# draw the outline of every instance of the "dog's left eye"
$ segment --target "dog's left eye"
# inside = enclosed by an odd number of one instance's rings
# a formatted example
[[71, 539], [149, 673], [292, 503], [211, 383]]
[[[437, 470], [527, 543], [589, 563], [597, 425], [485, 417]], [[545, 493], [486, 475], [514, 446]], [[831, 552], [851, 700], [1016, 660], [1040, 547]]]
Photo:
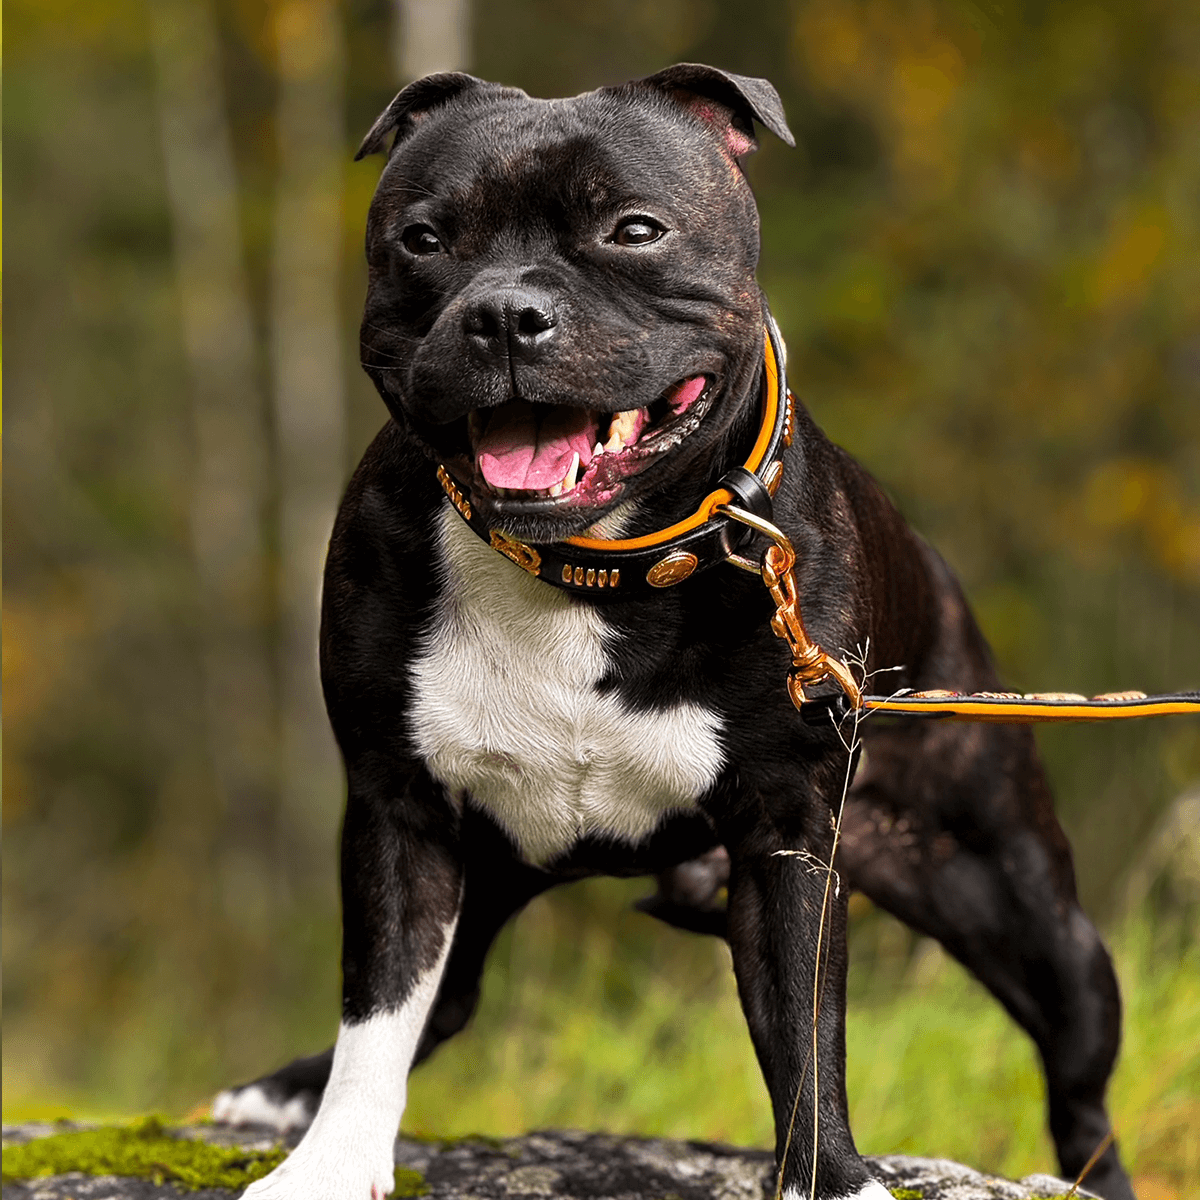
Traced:
[[415, 225], [405, 229], [401, 237], [402, 244], [411, 254], [419, 256], [426, 256], [441, 253], [443, 249], [442, 243], [430, 227], [426, 225]]
[[666, 232], [660, 225], [646, 217], [632, 217], [619, 223], [608, 241], [621, 246], [635, 246], [647, 244], [658, 240]]

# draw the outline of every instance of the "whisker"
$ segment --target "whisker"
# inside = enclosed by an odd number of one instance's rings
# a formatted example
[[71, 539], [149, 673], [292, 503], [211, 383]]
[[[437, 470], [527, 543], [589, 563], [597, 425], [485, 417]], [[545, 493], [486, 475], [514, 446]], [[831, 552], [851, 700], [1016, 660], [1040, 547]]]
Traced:
[[397, 178], [399, 183], [408, 191], [421, 195], [432, 197], [436, 197], [437, 193], [431, 189], [411, 179], [402, 176]]

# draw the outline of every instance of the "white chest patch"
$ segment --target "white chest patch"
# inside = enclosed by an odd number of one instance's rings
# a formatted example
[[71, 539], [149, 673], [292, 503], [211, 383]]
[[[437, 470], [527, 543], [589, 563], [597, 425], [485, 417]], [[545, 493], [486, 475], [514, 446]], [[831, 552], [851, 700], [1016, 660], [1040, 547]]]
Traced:
[[604, 642], [612, 633], [591, 607], [532, 577], [486, 545], [447, 507], [443, 514], [441, 546], [449, 581], [424, 649], [412, 666], [415, 688], [411, 725], [415, 740], [433, 775], [454, 792], [466, 792], [508, 831], [529, 861], [543, 864], [588, 834], [636, 843], [652, 832], [667, 812], [689, 808], [715, 781], [724, 762], [719, 716], [704, 707], [684, 702], [667, 711], [632, 712], [615, 696], [595, 690], [608, 668]]

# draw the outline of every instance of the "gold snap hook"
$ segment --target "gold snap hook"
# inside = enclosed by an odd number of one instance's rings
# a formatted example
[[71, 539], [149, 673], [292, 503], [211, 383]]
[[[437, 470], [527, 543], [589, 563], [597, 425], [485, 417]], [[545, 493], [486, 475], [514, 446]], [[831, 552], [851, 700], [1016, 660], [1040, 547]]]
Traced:
[[721, 504], [715, 510], [771, 539], [771, 543], [764, 552], [761, 566], [756, 568], [750, 560], [731, 555], [737, 565], [760, 574], [776, 606], [771, 625], [773, 632], [787, 643], [794, 663], [788, 674], [787, 687], [790, 698], [798, 709], [806, 700], [804, 688], [831, 678], [838, 682], [855, 709], [862, 706], [861, 690], [846, 663], [829, 655], [807, 635], [801, 615], [794, 572], [796, 553], [790, 539], [774, 524], [734, 505]]

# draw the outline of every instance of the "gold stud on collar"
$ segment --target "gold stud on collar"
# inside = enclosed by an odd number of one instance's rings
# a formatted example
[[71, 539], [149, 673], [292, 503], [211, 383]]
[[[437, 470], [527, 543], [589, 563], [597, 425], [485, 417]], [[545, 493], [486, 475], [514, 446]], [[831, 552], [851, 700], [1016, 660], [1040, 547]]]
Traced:
[[619, 569], [610, 570], [603, 568], [598, 569], [572, 565], [568, 563], [563, 566], [561, 575], [562, 583], [588, 588], [615, 588], [619, 586], [620, 576]]
[[794, 429], [795, 399], [793, 394], [789, 388], [786, 393], [786, 405], [785, 426], [783, 436], [783, 444], [785, 448], [791, 446], [794, 438]]
[[776, 460], [770, 464], [763, 474], [763, 482], [769, 494], [773, 498], [777, 492], [783, 477], [783, 460]]

